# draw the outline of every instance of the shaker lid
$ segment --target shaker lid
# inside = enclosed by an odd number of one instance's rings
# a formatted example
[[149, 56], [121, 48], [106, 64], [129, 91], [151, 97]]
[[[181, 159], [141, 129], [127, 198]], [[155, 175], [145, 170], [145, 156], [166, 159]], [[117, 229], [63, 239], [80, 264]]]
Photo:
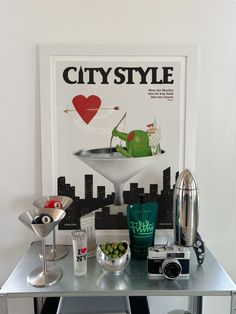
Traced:
[[187, 190], [194, 190], [198, 189], [197, 182], [191, 171], [189, 169], [185, 169], [179, 174], [175, 187], [176, 189]]

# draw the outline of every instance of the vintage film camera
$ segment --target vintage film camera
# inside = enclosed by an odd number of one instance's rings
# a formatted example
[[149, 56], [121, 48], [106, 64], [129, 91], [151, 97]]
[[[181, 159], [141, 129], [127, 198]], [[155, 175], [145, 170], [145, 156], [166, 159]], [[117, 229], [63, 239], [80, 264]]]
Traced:
[[148, 248], [148, 272], [149, 276], [160, 277], [165, 277], [169, 279], [184, 278], [189, 278], [190, 256], [190, 250], [185, 247], [174, 245], [173, 247], [161, 246], [156, 246]]

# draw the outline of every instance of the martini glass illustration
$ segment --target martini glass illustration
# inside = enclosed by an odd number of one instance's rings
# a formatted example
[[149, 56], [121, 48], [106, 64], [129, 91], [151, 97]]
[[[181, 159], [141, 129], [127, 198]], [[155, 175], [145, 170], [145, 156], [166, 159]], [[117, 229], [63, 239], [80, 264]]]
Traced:
[[[37, 207], [38, 208], [43, 208], [47, 207], [49, 210], [53, 210], [55, 208], [59, 208], [65, 211], [71, 204], [73, 202], [72, 198], [65, 196], [51, 195], [53, 196], [46, 196], [38, 199], [33, 202], [33, 205]], [[56, 232], [54, 227], [53, 232], [53, 242], [51, 247], [46, 247], [46, 259], [49, 260], [58, 260], [66, 256], [69, 252], [66, 246], [62, 245], [56, 245]]]
[[[115, 148], [99, 148], [100, 149], [82, 150], [75, 153], [78, 158], [97, 172], [114, 184], [115, 195], [114, 204], [116, 206], [124, 206], [123, 190], [125, 182], [141, 171], [148, 166], [158, 158], [162, 155], [158, 155], [130, 158], [125, 157], [119, 153], [115, 152]], [[162, 154], [165, 152], [162, 150]]]
[[[25, 212], [21, 214], [18, 218], [22, 223], [32, 231], [35, 232], [42, 242], [42, 266], [35, 269], [28, 275], [27, 279], [28, 283], [35, 287], [44, 287], [49, 286], [55, 283], [60, 279], [62, 275], [62, 269], [56, 266], [47, 266], [47, 263], [45, 255], [45, 239], [49, 234], [64, 217], [66, 214], [64, 210], [60, 209], [47, 209], [45, 208], [39, 209], [30, 210]], [[51, 222], [46, 221], [44, 224], [43, 222], [37, 223], [33, 223], [36, 218], [41, 216], [48, 217], [48, 216], [52, 218]]]

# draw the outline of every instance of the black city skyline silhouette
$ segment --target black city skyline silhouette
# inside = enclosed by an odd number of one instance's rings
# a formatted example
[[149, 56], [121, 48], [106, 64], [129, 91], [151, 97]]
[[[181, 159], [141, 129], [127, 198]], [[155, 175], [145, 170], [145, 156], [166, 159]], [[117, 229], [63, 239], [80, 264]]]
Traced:
[[[59, 227], [60, 230], [71, 230], [80, 228], [80, 217], [93, 211], [100, 209], [101, 210], [95, 212], [95, 229], [127, 229], [127, 216], [122, 212], [115, 214], [110, 214], [110, 205], [113, 204], [115, 193], [106, 194], [106, 187], [98, 185], [96, 191], [98, 197], [94, 197], [93, 174], [84, 174], [84, 189], [85, 195], [84, 200], [78, 196], [75, 196], [75, 187], [66, 182], [66, 178], [64, 176], [58, 177], [58, 195], [68, 196], [72, 198], [73, 202], [66, 211], [67, 213], [64, 219], [60, 222]], [[130, 183], [130, 190], [123, 192], [124, 200], [125, 204], [133, 204], [139, 202], [139, 194], [145, 194], [147, 201], [158, 202], [158, 215], [156, 228], [161, 229], [168, 229], [173, 228], [173, 194], [175, 184], [171, 189], [171, 168], [169, 167], [163, 171], [163, 188], [160, 194], [158, 192], [158, 184], [149, 184], [149, 193], [145, 193], [143, 187], [139, 187], [137, 183]], [[174, 179], [177, 180], [179, 172], [177, 172]]]

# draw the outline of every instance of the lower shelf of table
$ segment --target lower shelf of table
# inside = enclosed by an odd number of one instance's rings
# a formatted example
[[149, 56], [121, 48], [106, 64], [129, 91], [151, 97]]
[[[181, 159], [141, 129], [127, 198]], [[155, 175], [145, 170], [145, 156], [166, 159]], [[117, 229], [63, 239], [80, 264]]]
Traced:
[[41, 314], [98, 314], [108, 314], [112, 313], [117, 314], [150, 314], [147, 298], [148, 297], [142, 296], [138, 297], [89, 297], [55, 298], [46, 298]]

